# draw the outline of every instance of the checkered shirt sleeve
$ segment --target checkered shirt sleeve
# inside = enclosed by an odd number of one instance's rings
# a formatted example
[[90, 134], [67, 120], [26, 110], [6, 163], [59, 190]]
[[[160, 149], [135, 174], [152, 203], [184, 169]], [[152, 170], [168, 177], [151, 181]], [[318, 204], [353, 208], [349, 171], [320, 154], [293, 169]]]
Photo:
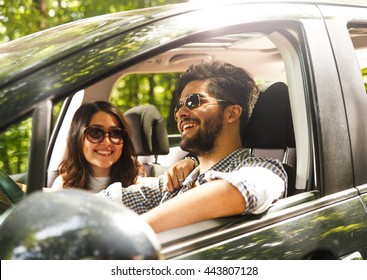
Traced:
[[252, 213], [261, 213], [269, 208], [270, 205], [285, 195], [287, 180], [287, 175], [280, 161], [272, 158], [257, 158], [250, 155], [238, 163], [235, 158], [234, 160], [236, 168], [227, 168], [232, 170], [228, 172], [225, 172], [229, 170], [221, 171], [215, 168], [206, 172], [204, 178], [202, 179], [204, 183], [211, 180], [224, 179], [238, 189], [241, 193], [245, 201], [246, 207], [243, 214]]
[[127, 188], [122, 188], [122, 203], [129, 208], [138, 214], [142, 214], [159, 205], [164, 193], [163, 188], [163, 179], [161, 176], [158, 181], [154, 183], [148, 184], [143, 184], [133, 185]]
[[[162, 175], [155, 183], [134, 185], [127, 188], [121, 188], [122, 196], [122, 203], [129, 208], [139, 214], [142, 214], [157, 206], [161, 203], [189, 190], [193, 186], [196, 180], [200, 185], [204, 184], [210, 180], [225, 179], [240, 191], [244, 198], [247, 207], [243, 214], [266, 210], [270, 204], [283, 196], [286, 189], [287, 175], [280, 161], [269, 158], [258, 158], [250, 155], [246, 149], [241, 148], [227, 156], [216, 164], [204, 174], [199, 174], [199, 168], [196, 168], [185, 180], [181, 189], [171, 193], [163, 191], [163, 179]], [[278, 180], [269, 180], [266, 185], [263, 184], [261, 189], [257, 183], [258, 178], [262, 175], [256, 177], [251, 171], [261, 170], [260, 174], [264, 174], [264, 171], [271, 171]], [[106, 198], [114, 200], [119, 199], [120, 195], [115, 195], [108, 189], [101, 195]], [[276, 189], [273, 181], [279, 181]], [[249, 181], [249, 177], [254, 178]], [[259, 199], [261, 205], [259, 206]], [[264, 196], [266, 201], [264, 202]]]

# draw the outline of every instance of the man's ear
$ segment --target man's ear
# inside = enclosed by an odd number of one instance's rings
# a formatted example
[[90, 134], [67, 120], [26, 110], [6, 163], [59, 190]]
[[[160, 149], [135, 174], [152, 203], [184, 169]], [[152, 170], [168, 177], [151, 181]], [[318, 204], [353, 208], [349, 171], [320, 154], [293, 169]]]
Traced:
[[227, 112], [228, 119], [227, 119], [229, 123], [231, 123], [237, 121], [240, 117], [242, 113], [242, 107], [238, 105], [231, 105], [226, 108]]

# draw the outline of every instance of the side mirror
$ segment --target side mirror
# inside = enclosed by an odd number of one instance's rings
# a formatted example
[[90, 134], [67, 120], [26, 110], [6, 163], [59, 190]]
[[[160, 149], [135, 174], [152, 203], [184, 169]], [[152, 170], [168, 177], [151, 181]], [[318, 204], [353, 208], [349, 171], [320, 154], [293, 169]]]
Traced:
[[13, 208], [0, 227], [0, 259], [47, 259], [52, 260], [71, 259], [160, 259], [160, 247], [158, 239], [152, 229], [136, 214], [123, 206], [111, 201], [108, 201], [81, 190], [67, 190], [59, 192], [36, 192], [28, 196]]

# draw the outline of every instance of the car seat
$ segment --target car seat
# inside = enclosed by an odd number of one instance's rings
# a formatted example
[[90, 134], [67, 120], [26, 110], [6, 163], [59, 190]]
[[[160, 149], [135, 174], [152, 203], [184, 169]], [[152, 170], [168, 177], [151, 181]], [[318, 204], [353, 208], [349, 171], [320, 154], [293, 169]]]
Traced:
[[296, 148], [292, 117], [287, 84], [280, 82], [272, 82], [259, 86], [260, 92], [258, 100], [255, 106], [251, 117], [244, 133], [244, 146], [250, 150], [256, 157], [269, 157], [281, 160], [288, 176], [287, 196], [295, 194], [296, 168]]
[[134, 107], [126, 111], [124, 115], [136, 153], [140, 162], [143, 164], [145, 170], [146, 176], [159, 176], [168, 168], [159, 164], [157, 159], [159, 155], [165, 155], [169, 153], [169, 145], [167, 131], [165, 121], [156, 107], [150, 104], [148, 105], [143, 105]]

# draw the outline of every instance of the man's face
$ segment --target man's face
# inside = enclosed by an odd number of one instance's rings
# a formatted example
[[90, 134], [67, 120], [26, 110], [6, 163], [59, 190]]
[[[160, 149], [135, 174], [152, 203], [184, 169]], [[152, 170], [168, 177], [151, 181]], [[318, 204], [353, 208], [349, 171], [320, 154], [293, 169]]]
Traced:
[[[212, 151], [215, 146], [218, 137], [222, 130], [223, 124], [223, 112], [217, 100], [209, 94], [206, 90], [205, 82], [201, 81], [191, 81], [184, 89], [181, 95], [180, 101], [184, 102], [176, 113], [176, 118], [178, 122], [178, 128], [181, 134], [181, 138], [180, 147], [184, 150], [192, 153], [198, 156]], [[186, 98], [189, 96], [198, 93], [200, 97], [200, 104], [198, 107], [190, 109], [186, 106], [186, 101], [198, 101], [198, 96]]]

